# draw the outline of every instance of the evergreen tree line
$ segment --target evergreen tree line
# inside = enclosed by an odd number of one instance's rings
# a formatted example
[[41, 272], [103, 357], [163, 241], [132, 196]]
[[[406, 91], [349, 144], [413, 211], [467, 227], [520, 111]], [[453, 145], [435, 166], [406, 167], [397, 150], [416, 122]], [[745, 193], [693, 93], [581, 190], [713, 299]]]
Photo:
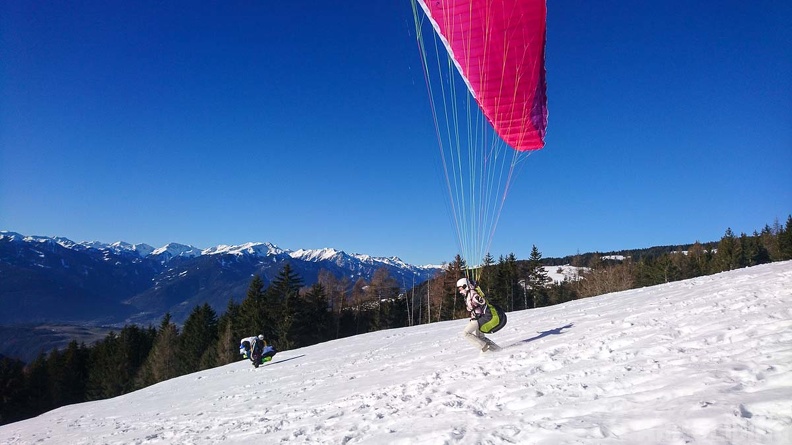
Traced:
[[[64, 405], [118, 396], [175, 377], [241, 360], [238, 350], [240, 338], [262, 334], [280, 351], [373, 331], [468, 317], [463, 299], [456, 292], [456, 281], [471, 272], [462, 258], [457, 255], [438, 276], [404, 293], [395, 279], [384, 268], [376, 271], [370, 281], [339, 278], [324, 270], [320, 272], [317, 283], [305, 288], [302, 278], [287, 264], [267, 288], [259, 275], [253, 278], [243, 299], [239, 304], [232, 299], [220, 317], [207, 303], [195, 308], [180, 328], [166, 314], [158, 327], [129, 325], [90, 346], [73, 341], [64, 349], [42, 353], [29, 364], [6, 357], [0, 359], [0, 424], [22, 420]], [[519, 261], [512, 253], [496, 261], [489, 253], [474, 272], [478, 283], [488, 300], [510, 311], [540, 307], [605, 293], [652, 285], [776, 261], [792, 259], [792, 219], [791, 215], [784, 227], [777, 224], [750, 235], [735, 236], [729, 228], [719, 242], [706, 245], [695, 243], [685, 252], [669, 249], [616, 262], [602, 259], [598, 254], [573, 259], [573, 265], [586, 268], [579, 279], [551, 283], [544, 268], [548, 264], [534, 245], [528, 260]]]
[[792, 216], [789, 216], [784, 227], [776, 221], [772, 227], [767, 225], [760, 231], [754, 231], [752, 235], [742, 233], [737, 237], [729, 227], [719, 242], [703, 244], [698, 242], [688, 246], [684, 252], [681, 248], [627, 257], [623, 261], [604, 260], [598, 255], [590, 256], [588, 260], [575, 265], [591, 268], [582, 277], [583, 279], [571, 286], [577, 293], [576, 298], [587, 297], [612, 292], [660, 284], [773, 262], [792, 259]]

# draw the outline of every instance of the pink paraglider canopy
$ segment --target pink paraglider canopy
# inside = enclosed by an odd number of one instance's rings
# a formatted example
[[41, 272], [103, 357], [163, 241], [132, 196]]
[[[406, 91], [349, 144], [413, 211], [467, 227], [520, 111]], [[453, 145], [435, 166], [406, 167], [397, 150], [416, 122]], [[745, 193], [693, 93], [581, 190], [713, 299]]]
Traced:
[[500, 137], [510, 146], [519, 151], [536, 150], [543, 148], [547, 121], [547, 104], [544, 54], [546, 33], [546, 0], [418, 0], [446, 47], [454, 62], [486, 117]]

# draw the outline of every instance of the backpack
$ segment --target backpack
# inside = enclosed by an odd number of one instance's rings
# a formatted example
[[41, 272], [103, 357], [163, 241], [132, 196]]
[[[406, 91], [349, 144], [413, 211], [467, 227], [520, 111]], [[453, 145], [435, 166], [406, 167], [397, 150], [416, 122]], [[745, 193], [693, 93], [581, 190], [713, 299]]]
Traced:
[[491, 303], [487, 302], [486, 308], [483, 314], [477, 319], [479, 326], [479, 330], [483, 333], [494, 333], [501, 329], [507, 323], [507, 317], [502, 308]]

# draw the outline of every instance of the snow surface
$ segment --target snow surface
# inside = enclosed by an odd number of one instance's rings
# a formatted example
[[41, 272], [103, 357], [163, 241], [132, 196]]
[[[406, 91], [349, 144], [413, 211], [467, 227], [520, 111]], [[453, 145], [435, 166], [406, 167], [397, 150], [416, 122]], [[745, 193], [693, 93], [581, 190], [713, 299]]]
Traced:
[[490, 337], [505, 348], [501, 352], [481, 354], [459, 336], [467, 321], [460, 320], [372, 333], [279, 353], [272, 362], [256, 370], [246, 361], [177, 378], [117, 398], [63, 407], [35, 418], [0, 427], [0, 444], [214, 444], [219, 443], [508, 444], [792, 444], [792, 262], [783, 262], [586, 299], [546, 308], [510, 313], [507, 327]]

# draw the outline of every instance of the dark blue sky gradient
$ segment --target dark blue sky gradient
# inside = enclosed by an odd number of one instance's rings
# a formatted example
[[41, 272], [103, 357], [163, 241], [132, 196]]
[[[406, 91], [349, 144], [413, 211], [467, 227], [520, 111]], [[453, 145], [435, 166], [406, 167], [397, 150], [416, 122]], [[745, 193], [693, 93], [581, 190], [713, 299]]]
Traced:
[[[387, 1], [219, 2], [49, 2], [5, 1], [0, 4], [0, 229], [32, 235], [62, 235], [74, 240], [125, 241], [159, 246], [172, 241], [203, 247], [266, 240], [288, 249], [329, 247], [380, 256], [398, 256], [413, 264], [451, 261], [456, 249], [414, 32], [410, 0]], [[792, 210], [792, 11], [788, 2], [680, 2], [549, 1], [548, 9], [547, 77], [550, 116], [546, 148], [529, 158], [508, 199], [491, 251], [496, 258], [510, 252], [527, 259], [533, 243], [546, 256], [717, 240], [727, 228], [751, 233], [778, 218], [783, 222]]]

